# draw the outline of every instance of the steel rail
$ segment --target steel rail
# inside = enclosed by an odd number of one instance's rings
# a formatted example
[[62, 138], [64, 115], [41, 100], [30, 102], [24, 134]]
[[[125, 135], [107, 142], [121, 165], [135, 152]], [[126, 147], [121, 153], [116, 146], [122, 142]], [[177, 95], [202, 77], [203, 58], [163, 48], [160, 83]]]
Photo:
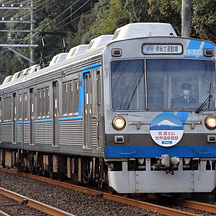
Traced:
[[0, 216], [11, 216], [6, 213], [0, 210]]
[[216, 205], [209, 204], [203, 203], [197, 201], [193, 201], [185, 200], [178, 199], [176, 202], [179, 206], [192, 208], [195, 209], [204, 211], [208, 212], [215, 213], [216, 216]]
[[[195, 214], [170, 208], [150, 203], [127, 198], [120, 196], [107, 193], [103, 192], [103, 198], [106, 199], [118, 202], [132, 206], [138, 207], [143, 209], [150, 210], [150, 211], [173, 216], [197, 216], [197, 214]], [[0, 170], [7, 172], [13, 173], [25, 177], [41, 181], [55, 185], [65, 188], [81, 192], [92, 195], [98, 195], [98, 191], [93, 189], [91, 189], [76, 185], [55, 180], [39, 176], [16, 171], [14, 170], [2, 168]]]
[[27, 197], [23, 196], [19, 194], [5, 189], [0, 187], [0, 193], [17, 201], [21, 203], [21, 202], [25, 201], [28, 206], [32, 207], [49, 214], [57, 216], [75, 216], [69, 213], [56, 208], [45, 204]]

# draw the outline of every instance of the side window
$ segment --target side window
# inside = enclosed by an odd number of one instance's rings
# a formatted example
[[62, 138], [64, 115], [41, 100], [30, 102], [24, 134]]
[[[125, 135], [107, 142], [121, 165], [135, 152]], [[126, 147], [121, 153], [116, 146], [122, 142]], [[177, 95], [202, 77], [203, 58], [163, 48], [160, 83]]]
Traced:
[[4, 105], [3, 114], [3, 118], [5, 122], [10, 121], [11, 121], [11, 97], [6, 97], [8, 98], [4, 98]]
[[62, 109], [63, 115], [79, 116], [78, 115], [79, 97], [79, 84], [78, 80], [71, 80], [73, 81], [69, 81], [62, 83]]
[[41, 90], [39, 90], [41, 89], [37, 90], [37, 117], [41, 117]]
[[63, 114], [66, 115], [68, 114], [68, 105], [67, 101], [68, 103], [68, 97], [67, 99], [68, 95], [68, 82], [65, 82], [61, 85], [63, 85], [62, 88], [62, 106]]
[[47, 87], [39, 89], [37, 91], [37, 116], [38, 118], [42, 118], [43, 116], [43, 118], [48, 117], [50, 113], [49, 108], [49, 88]]
[[45, 114], [47, 116], [49, 116], [49, 89], [47, 86], [45, 89], [45, 111], [46, 109]]
[[71, 82], [69, 82], [69, 101], [70, 105], [69, 106], [69, 112], [72, 116], [74, 112], [74, 103], [73, 105], [74, 98], [74, 94], [73, 96], [74, 88], [73, 90], [74, 86], [74, 84], [71, 80]]
[[78, 80], [74, 80], [74, 95], [73, 93], [74, 97], [74, 115], [77, 116], [78, 116], [78, 112], [79, 100], [79, 84]]
[[22, 120], [22, 94], [19, 94], [18, 105], [18, 119], [21, 120]]
[[28, 103], [28, 97], [27, 93], [24, 93], [24, 119], [26, 120], [27, 119], [27, 115], [28, 109], [27, 110], [28, 106], [26, 105], [28, 105], [27, 101]]
[[46, 99], [45, 88], [41, 90], [42, 96], [42, 116], [45, 117], [46, 115], [46, 110], [45, 103]]

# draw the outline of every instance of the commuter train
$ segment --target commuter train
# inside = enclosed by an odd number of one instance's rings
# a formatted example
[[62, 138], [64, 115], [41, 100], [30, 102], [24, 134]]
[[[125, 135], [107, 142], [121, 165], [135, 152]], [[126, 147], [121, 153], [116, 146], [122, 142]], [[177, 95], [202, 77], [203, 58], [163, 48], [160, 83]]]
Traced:
[[94, 39], [88, 44], [80, 45], [71, 49], [69, 53], [64, 53], [54, 56], [48, 67], [42, 69], [36, 65], [18, 72], [13, 75], [6, 77], [0, 88], [0, 150], [0, 161], [3, 166], [40, 174], [46, 174], [52, 177], [66, 177], [86, 183], [90, 181], [96, 182], [101, 186], [107, 184], [111, 190], [121, 193], [178, 193], [209, 192], [213, 191], [216, 185], [216, 121], [215, 98], [215, 47], [213, 43], [196, 39], [178, 37], [170, 24], [162, 23], [132, 23], [124, 26], [116, 30], [114, 35], [103, 35]]

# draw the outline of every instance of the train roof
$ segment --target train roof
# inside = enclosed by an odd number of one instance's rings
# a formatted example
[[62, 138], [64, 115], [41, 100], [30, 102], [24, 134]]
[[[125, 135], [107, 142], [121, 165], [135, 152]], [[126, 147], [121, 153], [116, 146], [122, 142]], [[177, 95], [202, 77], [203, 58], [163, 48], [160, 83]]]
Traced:
[[177, 37], [177, 35], [173, 28], [171, 24], [165, 23], [130, 23], [132, 24], [128, 24], [116, 30], [112, 39], [112, 41], [117, 40], [123, 40], [127, 39], [144, 37], [163, 36], [173, 36]]
[[83, 53], [87, 50], [88, 46], [88, 44], [82, 44], [84, 45], [79, 45], [75, 47], [71, 48], [66, 58], [67, 59], [71, 58], [72, 57], [76, 56]]
[[165, 23], [131, 23], [119, 28], [115, 31], [114, 35], [102, 35], [98, 37], [91, 40], [89, 44], [82, 44], [77, 46], [70, 49], [69, 53], [61, 53], [53, 57], [48, 67], [41, 69], [40, 66], [36, 65], [18, 72], [5, 78], [4, 82], [0, 85], [0, 89], [8, 88], [10, 86], [23, 81], [28, 80], [34, 77], [54, 71], [65, 67], [65, 65], [70, 65], [78, 62], [83, 59], [87, 59], [92, 57], [101, 55], [104, 51], [106, 47], [109, 44], [114, 42], [126, 40], [135, 38], [154, 37], [162, 36], [163, 37], [171, 37], [169, 36], [177, 37], [177, 35], [173, 28], [171, 24]]

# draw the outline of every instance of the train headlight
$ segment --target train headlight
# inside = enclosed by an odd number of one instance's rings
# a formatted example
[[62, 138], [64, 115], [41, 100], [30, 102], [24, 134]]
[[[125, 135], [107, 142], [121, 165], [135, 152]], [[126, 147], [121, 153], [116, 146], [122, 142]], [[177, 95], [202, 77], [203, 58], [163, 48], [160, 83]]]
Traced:
[[206, 117], [205, 123], [206, 127], [211, 130], [215, 129], [216, 127], [216, 117], [208, 117], [207, 119]]
[[119, 130], [121, 130], [125, 128], [126, 124], [126, 122], [124, 118], [122, 117], [116, 117], [115, 119], [114, 117], [112, 124], [114, 128], [114, 129]]

